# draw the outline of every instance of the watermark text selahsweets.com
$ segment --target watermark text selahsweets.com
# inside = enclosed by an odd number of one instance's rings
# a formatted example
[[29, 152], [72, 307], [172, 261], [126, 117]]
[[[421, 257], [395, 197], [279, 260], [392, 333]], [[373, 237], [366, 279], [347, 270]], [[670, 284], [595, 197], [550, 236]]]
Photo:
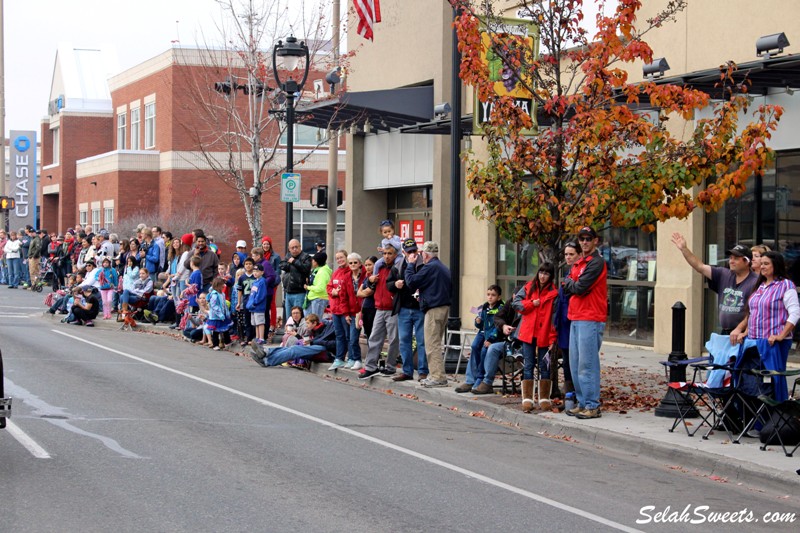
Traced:
[[673, 509], [669, 505], [658, 511], [654, 505], [643, 506], [638, 513], [640, 517], [636, 520], [637, 524], [679, 523], [694, 524], [724, 523], [731, 524], [762, 523], [770, 523], [781, 524], [794, 523], [797, 519], [796, 513], [771, 511], [769, 512], [755, 511], [745, 508], [734, 511], [713, 511], [710, 506], [688, 504], [682, 509]]

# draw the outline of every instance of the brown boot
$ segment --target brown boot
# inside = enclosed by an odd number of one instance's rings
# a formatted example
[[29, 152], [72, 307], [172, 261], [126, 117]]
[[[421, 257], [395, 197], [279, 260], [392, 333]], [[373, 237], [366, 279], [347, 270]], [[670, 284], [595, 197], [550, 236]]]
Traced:
[[523, 412], [528, 413], [534, 410], [534, 406], [533, 395], [534, 384], [534, 380], [522, 380], [521, 384], [522, 386], [522, 408]]
[[550, 399], [551, 390], [552, 386], [552, 381], [548, 379], [541, 379], [539, 383], [539, 406], [542, 410], [549, 411], [552, 409], [552, 403]]

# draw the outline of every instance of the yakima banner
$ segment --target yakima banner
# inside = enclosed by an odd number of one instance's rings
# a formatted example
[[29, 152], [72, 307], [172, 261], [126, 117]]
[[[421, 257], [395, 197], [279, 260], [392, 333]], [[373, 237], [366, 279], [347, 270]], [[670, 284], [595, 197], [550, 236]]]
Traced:
[[17, 131], [11, 130], [10, 135], [10, 173], [6, 188], [6, 195], [16, 200], [16, 208], [9, 212], [9, 229], [17, 230], [29, 224], [35, 227], [36, 197], [36, 131]]
[[[538, 26], [528, 20], [505, 18], [494, 19], [488, 24], [482, 20], [481, 29], [482, 50], [481, 59], [488, 69], [490, 81], [494, 82], [494, 88], [497, 96], [512, 96], [515, 105], [533, 118], [533, 129], [520, 132], [529, 136], [536, 134], [536, 114], [533, 96], [528, 87], [533, 86], [529, 75], [510, 69], [496, 51], [494, 47], [505, 48], [510, 51], [516, 48], [518, 53], [527, 58], [527, 62], [538, 55], [539, 39]], [[480, 101], [475, 91], [475, 106], [473, 130], [476, 135], [482, 134], [482, 125], [490, 120], [493, 109], [493, 103]], [[525, 83], [521, 83], [521, 76], [525, 78]]]

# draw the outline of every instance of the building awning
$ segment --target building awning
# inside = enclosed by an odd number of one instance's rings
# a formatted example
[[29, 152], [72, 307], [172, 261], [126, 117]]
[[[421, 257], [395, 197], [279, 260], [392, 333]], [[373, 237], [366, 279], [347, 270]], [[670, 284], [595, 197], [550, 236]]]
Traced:
[[304, 125], [325, 129], [347, 128], [353, 125], [357, 125], [362, 128], [367, 120], [373, 130], [388, 130], [428, 121], [433, 117], [433, 86], [420, 86], [394, 89], [357, 92], [345, 92], [333, 98], [296, 106], [298, 115], [305, 115], [297, 120]]
[[[747, 79], [749, 83], [747, 93], [755, 95], [765, 95], [772, 89], [800, 88], [800, 55], [789, 55], [737, 64], [738, 69], [732, 75], [737, 84]], [[720, 69], [717, 67], [671, 77], [666, 77], [654, 80], [657, 85], [670, 84], [690, 87], [708, 94], [713, 98], [720, 99], [724, 97], [720, 88], [715, 86], [720, 82]]]
[[[445, 135], [449, 135], [451, 126], [451, 117], [446, 117], [418, 123], [399, 128], [400, 133], [422, 134]], [[473, 128], [473, 114], [467, 114], [461, 116], [461, 127], [462, 135], [471, 135]]]

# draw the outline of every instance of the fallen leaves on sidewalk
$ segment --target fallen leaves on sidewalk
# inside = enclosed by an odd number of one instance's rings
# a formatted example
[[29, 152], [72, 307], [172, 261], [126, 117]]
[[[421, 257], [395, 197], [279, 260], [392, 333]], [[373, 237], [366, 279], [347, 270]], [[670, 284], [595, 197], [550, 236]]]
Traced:
[[651, 371], [645, 368], [634, 368], [614, 366], [606, 366], [601, 371], [601, 401], [603, 410], [625, 414], [630, 411], [647, 412], [658, 406], [666, 390], [666, 385], [663, 375]]

